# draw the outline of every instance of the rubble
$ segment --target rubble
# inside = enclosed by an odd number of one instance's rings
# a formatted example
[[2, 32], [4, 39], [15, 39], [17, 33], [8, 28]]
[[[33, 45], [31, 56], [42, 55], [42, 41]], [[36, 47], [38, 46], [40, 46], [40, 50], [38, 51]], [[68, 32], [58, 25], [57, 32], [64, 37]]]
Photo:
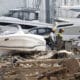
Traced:
[[[71, 52], [68, 53], [69, 57], [67, 56], [61, 55], [64, 54], [68, 51], [64, 51], [63, 49], [62, 53], [60, 50], [60, 53], [56, 51], [47, 51], [51, 54], [49, 54], [46, 52], [40, 53], [39, 51], [39, 54], [33, 55], [28, 55], [31, 56], [30, 58], [28, 57], [23, 57], [23, 56], [28, 56], [26, 55], [20, 56], [22, 55], [14, 55], [10, 56], [12, 55], [5, 56], [1, 58], [0, 59], [0, 80], [80, 80], [80, 59], [76, 59], [69, 56], [73, 55], [75, 55]], [[55, 54], [59, 54], [63, 57], [57, 57], [56, 59]], [[45, 55], [45, 59], [44, 57]]]
[[2, 64], [0, 68], [0, 78], [1, 78], [0, 80], [80, 80], [80, 65], [79, 67], [80, 60], [76, 59], [50, 59], [38, 60], [30, 59], [27, 59], [23, 60], [22, 61], [20, 60], [16, 62], [16, 65], [12, 65], [12, 63], [10, 63], [3, 65], [4, 61]]

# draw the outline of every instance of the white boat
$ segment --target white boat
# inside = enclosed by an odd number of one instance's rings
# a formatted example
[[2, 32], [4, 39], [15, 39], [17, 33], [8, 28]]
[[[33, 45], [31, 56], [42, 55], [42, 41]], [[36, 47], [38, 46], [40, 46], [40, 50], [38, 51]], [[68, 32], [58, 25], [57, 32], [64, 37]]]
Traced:
[[16, 19], [12, 18], [9, 18], [11, 19], [7, 21], [7, 19], [5, 23], [5, 17], [3, 21], [2, 22], [0, 18], [0, 49], [3, 50], [8, 50], [23, 51], [45, 51], [46, 49], [46, 42], [42, 36], [33, 34], [25, 34], [21, 27], [18, 23]]

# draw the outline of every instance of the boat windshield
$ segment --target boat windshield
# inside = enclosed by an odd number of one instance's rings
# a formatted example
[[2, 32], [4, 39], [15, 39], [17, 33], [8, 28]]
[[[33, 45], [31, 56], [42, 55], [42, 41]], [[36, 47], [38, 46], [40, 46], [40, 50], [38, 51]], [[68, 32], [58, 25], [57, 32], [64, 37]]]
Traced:
[[8, 23], [0, 23], [0, 35], [4, 35], [13, 34], [17, 32], [18, 30], [18, 26], [14, 24]]
[[66, 27], [73, 26], [73, 24], [66, 24], [62, 25], [60, 25], [56, 26], [59, 28], [60, 27]]

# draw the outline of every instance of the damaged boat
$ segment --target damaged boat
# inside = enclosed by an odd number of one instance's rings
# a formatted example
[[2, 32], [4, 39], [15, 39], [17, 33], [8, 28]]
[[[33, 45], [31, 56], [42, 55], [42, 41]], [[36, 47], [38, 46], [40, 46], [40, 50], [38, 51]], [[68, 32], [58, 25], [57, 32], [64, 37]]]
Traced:
[[6, 20], [6, 23], [5, 21], [5, 17], [3, 21], [2, 22], [0, 18], [0, 49], [3, 50], [8, 50], [12, 51], [10, 50], [21, 51], [45, 51], [46, 49], [46, 42], [42, 36], [33, 34], [25, 34], [23, 30], [19, 24], [15, 23], [14, 24], [14, 20], [15, 20], [17, 19], [9, 18], [13, 20]]

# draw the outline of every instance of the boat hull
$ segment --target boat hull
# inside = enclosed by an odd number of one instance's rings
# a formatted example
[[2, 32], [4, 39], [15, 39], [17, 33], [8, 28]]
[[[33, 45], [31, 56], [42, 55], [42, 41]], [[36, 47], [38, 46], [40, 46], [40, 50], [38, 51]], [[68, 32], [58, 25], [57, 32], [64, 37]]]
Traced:
[[46, 49], [46, 44], [44, 40], [45, 39], [40, 39], [38, 38], [39, 36], [34, 37], [36, 36], [24, 35], [14, 35], [12, 36], [5, 36], [1, 37], [0, 35], [0, 49], [10, 50], [23, 51], [45, 51]]

